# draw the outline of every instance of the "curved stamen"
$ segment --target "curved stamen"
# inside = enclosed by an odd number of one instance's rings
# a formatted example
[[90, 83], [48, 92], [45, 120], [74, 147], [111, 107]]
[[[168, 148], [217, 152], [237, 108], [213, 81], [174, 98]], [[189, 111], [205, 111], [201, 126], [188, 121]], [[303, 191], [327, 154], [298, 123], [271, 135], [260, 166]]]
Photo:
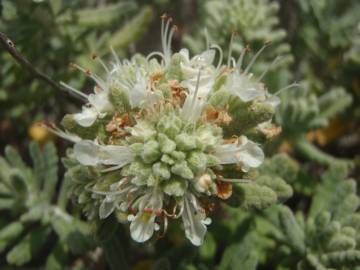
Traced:
[[98, 85], [101, 89], [106, 90], [106, 86], [105, 82], [96, 75], [94, 74], [89, 70], [87, 70], [83, 68], [77, 64], [73, 63], [72, 63], [69, 65], [73, 68], [75, 68], [81, 71], [94, 80]]
[[240, 73], [241, 71], [242, 65], [244, 57], [246, 53], [251, 51], [250, 47], [248, 45], [244, 48], [242, 49], [244, 50], [242, 50], [237, 62], [237, 67], [239, 70]]
[[70, 91], [70, 93], [73, 93], [77, 95], [76, 97], [83, 99], [85, 99], [85, 101], [88, 101], [88, 96], [82, 92], [61, 81], [60, 80], [60, 85], [64, 87], [66, 89]]
[[197, 78], [196, 85], [194, 94], [191, 105], [191, 111], [193, 111], [194, 107], [197, 97], [199, 89], [200, 83], [201, 70], [200, 68], [197, 76]]
[[204, 33], [206, 45], [206, 49], [209, 50], [210, 46], [210, 39], [208, 31], [206, 27], [205, 26]]
[[146, 58], [146, 61], [148, 61], [154, 56], [160, 56], [164, 61], [165, 59], [165, 57], [163, 53], [159, 52], [154, 52], [150, 53]]
[[74, 134], [70, 134], [64, 131], [63, 131], [57, 127], [56, 126], [55, 124], [48, 122], [44, 122], [39, 125], [41, 126], [49, 131], [54, 134], [66, 140], [70, 141], [74, 143], [78, 142], [82, 139], [81, 138]]
[[223, 60], [223, 52], [220, 46], [216, 44], [214, 44], [210, 46], [210, 49], [213, 49], [218, 51], [219, 53], [219, 59], [216, 69], [219, 70], [222, 64]]
[[299, 87], [301, 85], [295, 82], [291, 84], [283, 88], [282, 88], [274, 93], [273, 95], [278, 95], [282, 92], [288, 89], [295, 87]]
[[227, 66], [230, 67], [230, 65], [232, 57], [233, 41], [236, 34], [237, 36], [237, 32], [233, 31], [231, 35], [229, 47], [228, 58]]
[[107, 73], [110, 73], [110, 71], [102, 59], [95, 53], [93, 53], [91, 57], [92, 57], [93, 60], [97, 60], [102, 66]]
[[267, 47], [272, 43], [270, 42], [266, 42], [260, 50], [255, 54], [246, 68], [244, 72], [244, 74], [247, 74], [248, 72], [252, 67], [255, 62], [259, 56], [264, 50]]
[[257, 80], [257, 82], [259, 82], [264, 78], [268, 71], [269, 72], [271, 70], [274, 65], [280, 61], [283, 57], [281, 56], [277, 56], [268, 66], [260, 76]]
[[113, 47], [110, 45], [110, 49], [113, 56], [115, 60], [115, 62], [118, 66], [119, 65], [121, 64], [120, 60]]
[[166, 59], [170, 59], [171, 55], [171, 44], [174, 33], [177, 31], [177, 26], [175, 25], [171, 28], [170, 32], [167, 42], [167, 48], [166, 46], [167, 50], [165, 56], [168, 58]]

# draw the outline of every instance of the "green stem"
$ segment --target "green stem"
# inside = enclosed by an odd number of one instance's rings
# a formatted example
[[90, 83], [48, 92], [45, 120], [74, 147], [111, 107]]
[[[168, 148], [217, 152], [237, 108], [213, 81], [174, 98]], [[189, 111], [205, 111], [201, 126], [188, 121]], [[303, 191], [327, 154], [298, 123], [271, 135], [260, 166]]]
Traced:
[[298, 137], [293, 141], [294, 143], [295, 148], [302, 154], [307, 157], [311, 160], [324, 165], [332, 165], [336, 163], [339, 164], [343, 164], [347, 166], [351, 166], [352, 162], [348, 159], [344, 159], [336, 158], [332, 156], [321, 150], [308, 141], [306, 139], [303, 135], [302, 137]]

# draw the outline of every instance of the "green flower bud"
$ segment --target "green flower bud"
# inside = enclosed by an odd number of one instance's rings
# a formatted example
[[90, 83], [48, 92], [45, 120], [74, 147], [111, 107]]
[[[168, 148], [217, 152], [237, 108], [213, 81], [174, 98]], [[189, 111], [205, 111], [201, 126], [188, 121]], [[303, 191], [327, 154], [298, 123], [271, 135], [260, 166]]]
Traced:
[[164, 193], [165, 193], [170, 196], [174, 196], [178, 197], [183, 196], [187, 188], [187, 181], [186, 181], [179, 179], [172, 179], [164, 185]]
[[207, 166], [207, 155], [202, 152], [194, 151], [192, 152], [191, 152], [187, 160], [188, 163], [190, 168], [196, 173], [199, 173], [204, 172]]
[[196, 148], [196, 137], [189, 135], [185, 133], [183, 133], [176, 136], [175, 141], [178, 148], [179, 149], [183, 151], [188, 151]]
[[216, 156], [209, 154], [206, 156], [207, 160], [207, 166], [210, 167], [216, 166], [219, 165], [220, 161], [219, 160]]
[[158, 123], [157, 126], [158, 131], [159, 131], [166, 134], [168, 137], [173, 138], [180, 132], [182, 126], [182, 122], [181, 119], [174, 115], [169, 115], [171, 116], [166, 116], [161, 118]]
[[141, 156], [144, 162], [147, 163], [151, 163], [159, 159], [161, 155], [158, 142], [154, 140], [150, 140], [144, 144], [144, 148], [142, 154], [141, 152]]
[[171, 167], [171, 172], [186, 179], [193, 179], [194, 177], [194, 175], [190, 168], [189, 169], [187, 162], [185, 161], [181, 161], [183, 162], [177, 163]]
[[186, 154], [182, 152], [178, 151], [174, 151], [170, 154], [171, 156], [171, 158], [172, 156], [175, 160], [180, 161], [184, 160], [186, 158]]
[[144, 144], [142, 143], [134, 143], [130, 145], [130, 149], [134, 152], [134, 154], [140, 155], [142, 152], [144, 148]]
[[163, 156], [162, 154], [161, 161], [167, 164], [171, 165], [175, 164], [175, 163], [174, 159], [169, 156], [170, 155], [164, 154]]
[[150, 174], [147, 179], [146, 184], [147, 182], [147, 186], [152, 187], [150, 186], [155, 186], [157, 183], [158, 182], [157, 177], [156, 177], [152, 174]]
[[168, 165], [162, 162], [158, 162], [154, 164], [152, 168], [153, 170], [154, 175], [160, 177], [164, 179], [169, 179], [171, 175]]
[[164, 153], [170, 153], [175, 150], [176, 146], [175, 142], [171, 140], [164, 134], [160, 133], [158, 136], [159, 143], [161, 152]]

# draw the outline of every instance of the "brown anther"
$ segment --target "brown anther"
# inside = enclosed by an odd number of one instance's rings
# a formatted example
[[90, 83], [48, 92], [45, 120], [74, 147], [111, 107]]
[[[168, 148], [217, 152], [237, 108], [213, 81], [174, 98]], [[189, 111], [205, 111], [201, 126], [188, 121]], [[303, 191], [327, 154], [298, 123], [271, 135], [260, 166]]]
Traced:
[[86, 69], [85, 74], [89, 76], [91, 76], [92, 73], [91, 72], [89, 69]]
[[69, 63], [69, 68], [74, 69], [75, 69], [77, 65], [73, 63]]
[[209, 202], [211, 201], [208, 202], [203, 206], [206, 214], [207, 215], [212, 212], [214, 211], [215, 207], [215, 203], [213, 202]]
[[163, 20], [166, 20], [170, 17], [165, 13], [159, 17]]
[[231, 197], [232, 193], [232, 183], [223, 181], [222, 182], [221, 179], [216, 181], [217, 189], [217, 196], [220, 198], [225, 200]]
[[146, 213], [152, 213], [153, 211], [153, 209], [146, 207], [142, 210]]
[[124, 137], [130, 134], [129, 133], [126, 129], [123, 129], [128, 126], [131, 126], [131, 120], [128, 113], [127, 115], [127, 113], [121, 116], [118, 112], [116, 112], [112, 119], [106, 126], [106, 131], [111, 133], [111, 135], [112, 139], [117, 138]]
[[269, 45], [273, 42], [271, 41], [265, 41], [264, 45], [268, 46]]
[[239, 138], [237, 137], [232, 137], [228, 139], [224, 139], [224, 144], [231, 144], [238, 143], [239, 142]]
[[249, 45], [246, 45], [245, 50], [246, 53], [248, 53], [252, 51]]
[[155, 74], [151, 74], [150, 77], [150, 83], [151, 89], [155, 88], [156, 84], [159, 82], [163, 75], [162, 73], [153, 73]]
[[177, 25], [173, 25], [172, 28], [176, 33], [178, 30], [178, 26]]
[[92, 53], [91, 57], [92, 59], [93, 60], [94, 60], [98, 57], [96, 53]]
[[177, 80], [169, 80], [168, 83], [169, 87], [170, 86], [172, 93], [172, 103], [175, 105], [183, 105], [185, 101], [186, 98], [185, 89], [181, 86]]
[[222, 110], [218, 110], [211, 106], [209, 106], [206, 111], [206, 119], [208, 122], [212, 122], [224, 125], [229, 125], [232, 120], [231, 116], [227, 113], [227, 108], [226, 108]]
[[261, 131], [264, 133], [267, 139], [271, 139], [278, 136], [282, 131], [282, 128], [279, 126], [271, 125], [271, 126], [263, 128]]
[[206, 110], [205, 112], [206, 116], [206, 119], [209, 123], [210, 122], [216, 121], [216, 120], [218, 117], [219, 113], [213, 106], [209, 106]]

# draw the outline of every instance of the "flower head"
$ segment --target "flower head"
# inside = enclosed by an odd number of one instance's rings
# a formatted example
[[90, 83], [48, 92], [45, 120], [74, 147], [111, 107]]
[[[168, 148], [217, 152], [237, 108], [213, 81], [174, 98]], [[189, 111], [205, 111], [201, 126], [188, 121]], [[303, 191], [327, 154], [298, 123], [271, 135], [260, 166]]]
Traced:
[[[139, 242], [148, 241], [157, 230], [166, 230], [168, 219], [181, 218], [186, 237], [195, 245], [201, 245], [210, 221], [205, 201], [227, 200], [233, 192], [232, 185], [241, 180], [244, 173], [259, 167], [264, 159], [264, 154], [259, 144], [247, 137], [251, 130], [261, 131], [261, 124], [271, 121], [272, 112], [278, 100], [268, 92], [263, 84], [250, 73], [251, 64], [258, 58], [258, 53], [244, 71], [241, 66], [244, 53], [237, 62], [231, 56], [227, 65], [222, 65], [222, 51], [218, 46], [214, 45], [203, 53], [190, 57], [188, 50], [184, 49], [177, 53], [171, 53], [171, 40], [176, 28], [171, 25], [171, 18], [163, 16], [162, 39], [163, 52], [155, 52], [146, 57], [139, 56], [121, 62], [117, 59], [110, 69], [102, 63], [107, 73], [106, 79], [102, 79], [90, 73], [96, 84], [94, 94], [87, 95], [65, 84], [68, 89], [84, 99], [86, 104], [80, 113], [66, 116], [63, 122], [66, 131], [53, 130], [60, 136], [71, 139], [74, 143], [72, 158], [81, 166], [92, 169], [91, 181], [75, 190], [79, 193], [88, 192], [92, 196], [77, 198], [90, 218], [96, 218], [92, 213], [96, 212], [98, 218], [104, 219], [115, 212], [128, 218], [132, 238]], [[227, 177], [228, 170], [233, 170], [231, 182]], [[218, 59], [218, 64], [214, 64], [214, 59]]]

